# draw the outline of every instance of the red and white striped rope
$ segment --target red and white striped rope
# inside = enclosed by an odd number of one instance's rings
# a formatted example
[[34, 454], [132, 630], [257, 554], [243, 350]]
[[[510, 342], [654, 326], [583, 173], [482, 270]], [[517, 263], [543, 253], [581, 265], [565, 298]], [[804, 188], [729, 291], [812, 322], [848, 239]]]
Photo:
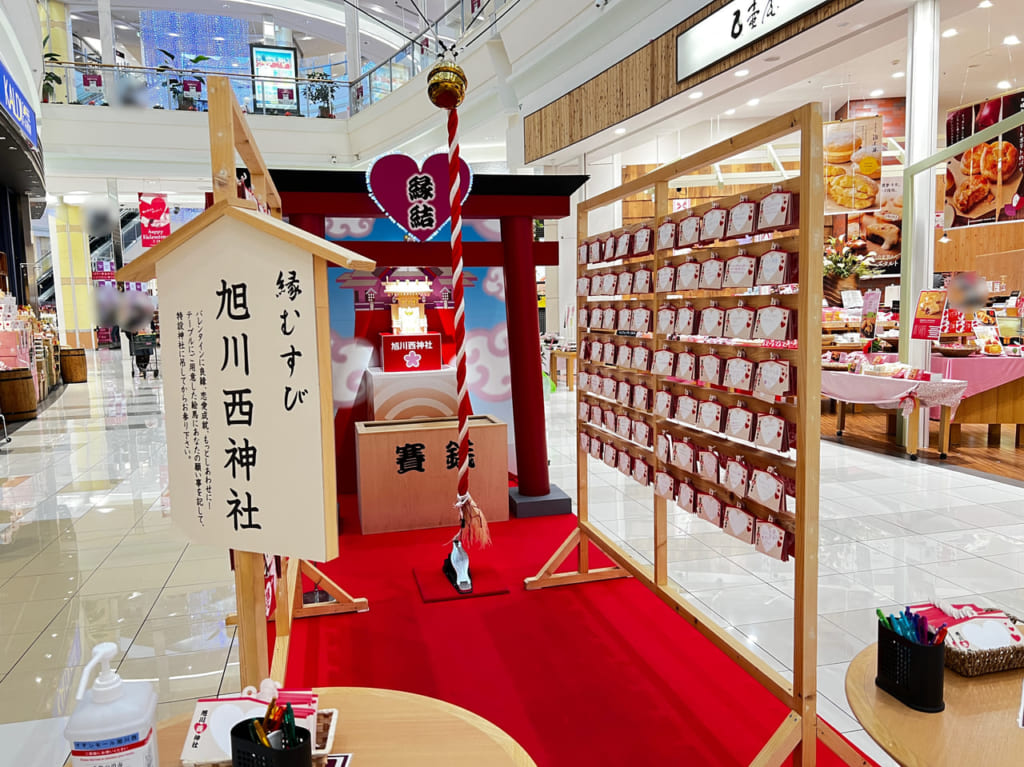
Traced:
[[459, 446], [458, 481], [458, 504], [461, 508], [469, 499], [469, 416], [471, 407], [468, 395], [465, 355], [465, 315], [462, 240], [462, 195], [460, 181], [460, 158], [457, 109], [453, 108], [448, 111], [448, 143], [451, 222], [452, 267], [455, 307], [455, 331], [458, 416], [458, 442]]

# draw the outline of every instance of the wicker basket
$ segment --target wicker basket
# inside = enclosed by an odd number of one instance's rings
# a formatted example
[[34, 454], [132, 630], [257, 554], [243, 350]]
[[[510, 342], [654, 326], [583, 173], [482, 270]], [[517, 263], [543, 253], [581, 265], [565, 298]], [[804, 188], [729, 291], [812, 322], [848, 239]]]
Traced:
[[[991, 650], [968, 650], [952, 647], [947, 644], [945, 659], [945, 665], [958, 674], [965, 677], [973, 677], [985, 674], [1017, 669], [1024, 667], [1024, 647], [1020, 646], [1002, 648]], [[1007, 613], [1007, 617], [1016, 624], [1023, 623], [1020, 619]]]

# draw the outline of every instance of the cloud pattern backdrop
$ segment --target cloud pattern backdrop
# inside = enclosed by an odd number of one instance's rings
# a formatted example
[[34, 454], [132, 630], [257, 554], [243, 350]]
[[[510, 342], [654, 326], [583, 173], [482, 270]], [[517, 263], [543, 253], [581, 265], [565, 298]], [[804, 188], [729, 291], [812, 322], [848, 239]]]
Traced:
[[[467, 368], [469, 391], [474, 413], [492, 415], [508, 424], [509, 470], [515, 472], [513, 416], [503, 273], [499, 267], [466, 269], [467, 274], [476, 276], [475, 285], [466, 289]], [[339, 287], [337, 279], [345, 270], [331, 268], [328, 275], [333, 374], [334, 411], [350, 411], [358, 407], [365, 398], [363, 376], [375, 353], [375, 344], [364, 338], [356, 337], [355, 291]], [[326, 238], [332, 242], [359, 239], [392, 241], [401, 241], [401, 233], [390, 220], [369, 218], [328, 218], [326, 222]], [[468, 221], [463, 223], [465, 242], [495, 241], [501, 239], [498, 221]], [[443, 240], [449, 237], [446, 225], [435, 239]]]

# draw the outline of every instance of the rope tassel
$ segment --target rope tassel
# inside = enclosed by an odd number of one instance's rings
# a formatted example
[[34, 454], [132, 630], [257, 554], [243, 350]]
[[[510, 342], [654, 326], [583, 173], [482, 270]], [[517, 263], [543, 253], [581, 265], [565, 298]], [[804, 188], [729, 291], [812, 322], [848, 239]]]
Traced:
[[484, 515], [471, 496], [468, 494], [464, 496], [460, 496], [455, 506], [459, 513], [460, 523], [460, 529], [454, 539], [461, 541], [466, 548], [478, 547], [483, 548], [491, 545], [491, 538], [488, 523]]

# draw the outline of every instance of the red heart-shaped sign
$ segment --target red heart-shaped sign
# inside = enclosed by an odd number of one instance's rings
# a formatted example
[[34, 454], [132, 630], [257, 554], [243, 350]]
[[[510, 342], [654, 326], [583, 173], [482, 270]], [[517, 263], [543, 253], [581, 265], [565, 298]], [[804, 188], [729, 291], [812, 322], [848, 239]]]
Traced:
[[[409, 235], [419, 241], [426, 241], [432, 238], [451, 217], [449, 193], [449, 160], [446, 154], [431, 155], [421, 164], [407, 154], [395, 153], [378, 158], [367, 171], [367, 186], [378, 207]], [[469, 194], [472, 178], [469, 166], [460, 158], [459, 187], [463, 202]]]

